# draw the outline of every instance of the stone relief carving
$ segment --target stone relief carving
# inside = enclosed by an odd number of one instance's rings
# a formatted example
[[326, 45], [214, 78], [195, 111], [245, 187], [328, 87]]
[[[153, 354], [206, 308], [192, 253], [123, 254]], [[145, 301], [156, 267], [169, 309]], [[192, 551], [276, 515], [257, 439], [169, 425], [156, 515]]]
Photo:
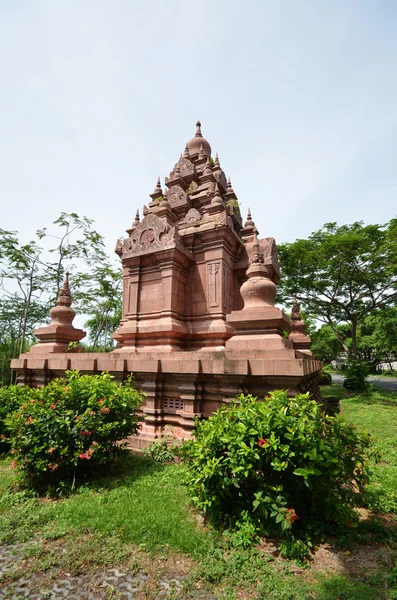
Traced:
[[182, 159], [179, 164], [180, 168], [180, 173], [181, 177], [188, 177], [194, 174], [195, 172], [195, 168], [193, 164], [190, 160], [186, 159]]
[[121, 251], [124, 254], [132, 254], [159, 249], [166, 244], [173, 241], [179, 241], [180, 239], [175, 227], [171, 227], [164, 219], [152, 214], [148, 214], [137, 226], [133, 231], [129, 237], [125, 239]]
[[168, 194], [168, 201], [171, 207], [172, 208], [186, 204], [187, 204], [187, 200], [188, 196], [186, 192], [179, 185], [175, 185], [170, 188]]
[[196, 222], [202, 219], [202, 215], [201, 214], [197, 209], [193, 208], [191, 208], [187, 213], [183, 222], [187, 223], [191, 223]]
[[207, 263], [207, 296], [210, 307], [214, 307], [218, 306], [218, 275], [220, 264], [220, 262], [213, 263]]

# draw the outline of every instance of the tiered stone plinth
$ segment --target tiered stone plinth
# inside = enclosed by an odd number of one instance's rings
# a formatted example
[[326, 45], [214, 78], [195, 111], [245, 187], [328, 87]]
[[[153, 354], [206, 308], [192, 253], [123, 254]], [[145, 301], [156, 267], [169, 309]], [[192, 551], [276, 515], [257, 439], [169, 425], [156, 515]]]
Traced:
[[286, 339], [284, 347], [280, 348], [277, 340], [269, 340], [268, 349], [235, 351], [175, 352], [170, 355], [155, 352], [133, 353], [90, 353], [65, 355], [37, 358], [28, 353], [13, 361], [13, 366], [18, 372], [18, 383], [32, 386], [43, 385], [56, 376], [62, 376], [66, 369], [77, 369], [82, 373], [98, 373], [108, 370], [120, 382], [133, 372], [137, 386], [147, 395], [141, 409], [145, 419], [140, 436], [130, 440], [131, 447], [142, 448], [161, 435], [166, 425], [172, 426], [176, 437], [190, 438], [195, 418], [206, 418], [223, 403], [227, 403], [239, 393], [250, 393], [262, 399], [267, 392], [276, 389], [288, 389], [292, 397], [297, 391], [314, 391], [317, 371], [322, 367], [320, 363], [293, 349]]

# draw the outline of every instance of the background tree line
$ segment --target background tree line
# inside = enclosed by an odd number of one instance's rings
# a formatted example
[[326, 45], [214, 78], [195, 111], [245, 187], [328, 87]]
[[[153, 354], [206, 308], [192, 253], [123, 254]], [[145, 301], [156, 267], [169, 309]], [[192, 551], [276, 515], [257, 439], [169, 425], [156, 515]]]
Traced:
[[[397, 218], [384, 225], [365, 225], [361, 222], [340, 226], [335, 223], [328, 223], [305, 239], [279, 245], [278, 250], [282, 273], [278, 288], [277, 302], [286, 305], [296, 296], [300, 304], [313, 342], [312, 352], [323, 361], [330, 362], [342, 354], [350, 358], [365, 360], [373, 366], [397, 360]], [[78, 315], [85, 315], [84, 326], [88, 334], [85, 344], [89, 351], [110, 351], [113, 347], [112, 334], [119, 324], [121, 316], [121, 268], [118, 260], [107, 257], [103, 238], [93, 227], [93, 220], [74, 214], [62, 213], [49, 229], [37, 230], [35, 239], [26, 244], [21, 241], [17, 232], [0, 230], [0, 384], [5, 385], [11, 382], [10, 360], [28, 349], [34, 341], [33, 329], [49, 321], [49, 312], [55, 301], [66, 270], [71, 271], [73, 305]]]
[[366, 361], [375, 368], [381, 363], [391, 363], [397, 360], [397, 218], [384, 225], [365, 225], [361, 222], [340, 226], [335, 223], [328, 223], [305, 239], [299, 239], [292, 243], [286, 243], [278, 246], [282, 275], [278, 289], [278, 300], [283, 303], [286, 299], [296, 297], [301, 305], [308, 323], [313, 341], [312, 352], [323, 361], [330, 362], [343, 353], [349, 360], [360, 359]]
[[35, 342], [33, 331], [38, 326], [49, 322], [49, 312], [56, 300], [66, 269], [71, 272], [73, 306], [78, 315], [86, 315], [84, 326], [88, 333], [87, 349], [94, 351], [105, 351], [114, 348], [111, 335], [120, 320], [121, 314], [121, 270], [118, 260], [113, 261], [106, 255], [103, 237], [93, 228], [93, 221], [85, 217], [81, 218], [75, 213], [62, 213], [50, 229], [44, 228], [36, 232], [35, 238], [28, 243], [21, 241], [17, 232], [0, 230], [0, 384], [5, 385], [11, 382], [10, 360], [26, 350]]

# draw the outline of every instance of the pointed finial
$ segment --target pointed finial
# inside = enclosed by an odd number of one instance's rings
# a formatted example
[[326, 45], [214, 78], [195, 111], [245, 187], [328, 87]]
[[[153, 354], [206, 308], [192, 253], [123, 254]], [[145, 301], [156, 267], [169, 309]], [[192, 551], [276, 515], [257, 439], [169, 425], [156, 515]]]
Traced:
[[149, 210], [147, 206], [145, 205], [144, 204], [143, 211], [143, 215], [146, 216], [148, 214]]
[[183, 158], [190, 158], [190, 152], [189, 154], [188, 144], [186, 143], [185, 149], [183, 154]]
[[196, 124], [196, 130], [195, 137], [203, 137], [201, 131], [201, 125], [200, 121], [197, 121]]
[[153, 194], [156, 194], [158, 196], [162, 195], [162, 191], [160, 177], [158, 177], [155, 189], [154, 190]]
[[218, 183], [216, 183], [215, 188], [215, 194], [211, 202], [212, 205], [221, 205], [222, 203], [222, 196], [221, 196]]
[[258, 232], [255, 227], [254, 231], [252, 248], [251, 253], [249, 260], [250, 265], [255, 264], [260, 264], [264, 262], [264, 255], [261, 251], [260, 248], [260, 244], [257, 236]]
[[135, 219], [134, 224], [138, 224], [140, 222], [139, 209], [137, 209]]
[[226, 192], [229, 194], [233, 193], [234, 195], [234, 191], [232, 186], [230, 177], [228, 177], [227, 184], [227, 188]]
[[221, 167], [220, 168], [220, 163], [219, 158], [217, 153], [216, 152], [216, 157], [214, 163], [214, 169], [220, 169]]
[[69, 285], [69, 273], [70, 272], [66, 271], [64, 281], [61, 289], [60, 289], [58, 298], [56, 302], [56, 306], [59, 306], [60, 304], [70, 306], [71, 302], [71, 300], [70, 296], [71, 296]]
[[247, 219], [244, 225], [244, 231], [245, 235], [252, 235], [255, 230], [257, 234], [258, 232], [256, 229], [254, 221], [252, 219], [250, 208], [248, 208]]
[[210, 175], [212, 174], [212, 170], [210, 161], [210, 157], [208, 157], [207, 160], [206, 166], [203, 173], [205, 175]]
[[292, 310], [291, 319], [295, 321], [296, 320], [301, 320], [301, 317], [299, 309], [299, 305], [298, 305], [296, 297], [294, 297], [293, 302]]

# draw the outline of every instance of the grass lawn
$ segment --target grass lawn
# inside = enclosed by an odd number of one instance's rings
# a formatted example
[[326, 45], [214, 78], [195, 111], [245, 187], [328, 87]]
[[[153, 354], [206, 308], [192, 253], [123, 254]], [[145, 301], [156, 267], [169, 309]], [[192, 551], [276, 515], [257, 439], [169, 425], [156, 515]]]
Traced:
[[[162, 466], [140, 456], [131, 456], [106, 475], [80, 486], [74, 495], [63, 499], [39, 498], [19, 489], [9, 458], [0, 461], [0, 597], [4, 589], [10, 598], [22, 579], [31, 579], [34, 590], [50, 590], [60, 579], [81, 577], [80, 590], [85, 576], [95, 578], [113, 568], [142, 579], [133, 598], [191, 598], [303, 600], [309, 598], [321, 600], [360, 600], [397, 599], [397, 522], [394, 516], [397, 510], [397, 393], [378, 391], [354, 396], [339, 385], [322, 387], [324, 395], [341, 397], [341, 410], [346, 419], [374, 434], [378, 461], [372, 465], [373, 475], [364, 502], [368, 508], [362, 510], [362, 521], [357, 529], [348, 531], [344, 539], [331, 539], [320, 546], [307, 569], [279, 557], [276, 546], [268, 539], [252, 550], [231, 550], [219, 535], [205, 526], [200, 516], [191, 509], [183, 483], [184, 467], [180, 465]], [[122, 588], [110, 583], [97, 589], [95, 598], [124, 598]], [[46, 591], [40, 597], [57, 598]], [[2, 560], [8, 567], [2, 572]]]

